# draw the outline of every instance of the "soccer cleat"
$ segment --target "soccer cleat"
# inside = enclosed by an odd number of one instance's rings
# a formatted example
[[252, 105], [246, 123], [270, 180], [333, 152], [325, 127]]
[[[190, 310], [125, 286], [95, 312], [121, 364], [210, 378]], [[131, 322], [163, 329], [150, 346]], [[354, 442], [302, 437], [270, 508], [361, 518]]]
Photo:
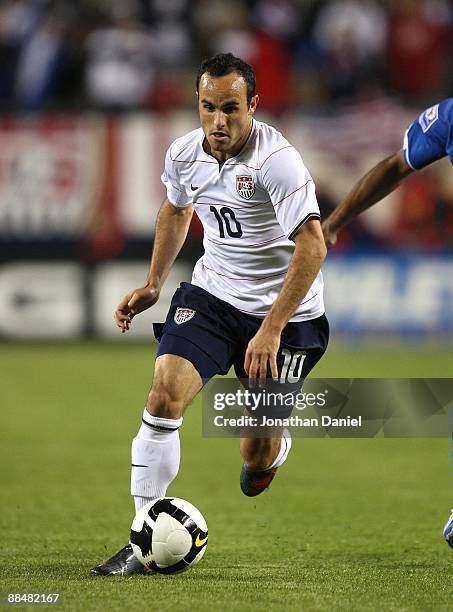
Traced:
[[139, 574], [152, 574], [154, 572], [140, 562], [134, 555], [131, 544], [130, 543], [105, 562], [96, 566], [89, 571], [92, 576], [129, 576]]
[[453, 548], [453, 510], [452, 508], [451, 513], [451, 514], [447, 522], [444, 527], [443, 532], [444, 537], [449, 546]]
[[240, 476], [240, 484], [242, 492], [247, 496], [251, 497], [256, 496], [263, 492], [267, 488], [268, 488], [276, 473], [277, 469], [276, 467], [265, 470], [257, 471], [253, 471], [247, 468], [245, 464], [243, 464]]

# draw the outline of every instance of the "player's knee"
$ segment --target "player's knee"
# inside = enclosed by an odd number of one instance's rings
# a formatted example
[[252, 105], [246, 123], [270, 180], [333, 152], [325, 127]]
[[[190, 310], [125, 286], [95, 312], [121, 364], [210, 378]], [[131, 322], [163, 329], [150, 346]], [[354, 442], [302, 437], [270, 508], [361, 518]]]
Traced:
[[177, 419], [183, 415], [184, 405], [183, 400], [173, 391], [163, 384], [153, 384], [147, 400], [146, 407], [147, 411], [153, 416], [162, 418]]

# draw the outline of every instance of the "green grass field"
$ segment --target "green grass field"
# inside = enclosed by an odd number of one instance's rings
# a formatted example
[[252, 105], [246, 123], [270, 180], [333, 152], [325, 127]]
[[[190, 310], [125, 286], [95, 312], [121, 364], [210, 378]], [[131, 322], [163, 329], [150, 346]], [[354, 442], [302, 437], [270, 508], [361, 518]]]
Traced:
[[[86, 343], [70, 345], [0, 345], [1, 381], [1, 532], [0, 591], [58, 592], [63, 594], [63, 610], [184, 611], [403, 610], [453, 610], [453, 553], [442, 539], [441, 530], [453, 501], [449, 439], [295, 439], [291, 455], [268, 492], [255, 499], [244, 498], [237, 483], [241, 462], [236, 439], [202, 439], [199, 402], [190, 407], [182, 431], [182, 470], [168, 492], [191, 501], [203, 511], [211, 532], [206, 556], [198, 566], [181, 575], [103, 579], [89, 577], [89, 569], [125, 543], [134, 509], [129, 492], [130, 441], [137, 431], [153, 365], [153, 351], [143, 345]], [[366, 346], [332, 348], [313, 374], [328, 377], [450, 377], [453, 372], [453, 351], [449, 348]]]

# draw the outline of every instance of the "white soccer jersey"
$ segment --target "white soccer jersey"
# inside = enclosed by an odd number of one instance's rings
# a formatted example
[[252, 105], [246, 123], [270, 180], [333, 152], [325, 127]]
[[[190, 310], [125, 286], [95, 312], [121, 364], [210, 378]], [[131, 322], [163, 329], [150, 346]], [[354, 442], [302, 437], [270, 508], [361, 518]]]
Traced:
[[[280, 292], [295, 246], [291, 238], [302, 224], [311, 219], [320, 217], [313, 181], [298, 152], [277, 130], [264, 123], [253, 120], [253, 126], [248, 140], [238, 155], [220, 163], [203, 149], [204, 132], [199, 128], [174, 141], [167, 152], [162, 180], [166, 187], [168, 200], [176, 207], [193, 206], [204, 227], [204, 255], [196, 262], [191, 282], [247, 314], [261, 318], [265, 317]], [[301, 321], [316, 318], [324, 313], [322, 275], [320, 271], [315, 280], [290, 321]]]

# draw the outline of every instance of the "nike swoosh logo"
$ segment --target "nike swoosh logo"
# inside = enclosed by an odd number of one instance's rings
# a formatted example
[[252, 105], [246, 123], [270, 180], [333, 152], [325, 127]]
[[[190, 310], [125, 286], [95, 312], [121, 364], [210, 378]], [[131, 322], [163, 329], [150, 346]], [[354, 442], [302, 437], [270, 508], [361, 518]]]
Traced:
[[200, 539], [200, 534], [197, 534], [197, 537], [195, 541], [195, 546], [200, 547], [201, 547], [205, 544], [208, 539], [208, 536], [202, 539]]
[[200, 188], [196, 186], [194, 186], [191, 184], [190, 186], [192, 191], [194, 191]]

